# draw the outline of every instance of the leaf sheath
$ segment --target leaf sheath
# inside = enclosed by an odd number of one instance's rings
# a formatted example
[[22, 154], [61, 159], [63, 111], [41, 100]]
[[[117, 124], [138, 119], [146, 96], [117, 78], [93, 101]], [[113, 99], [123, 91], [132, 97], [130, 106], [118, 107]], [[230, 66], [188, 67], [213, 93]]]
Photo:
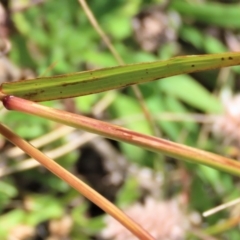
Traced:
[[124, 87], [131, 85], [147, 82], [175, 75], [200, 71], [236, 65], [240, 65], [240, 53], [224, 53], [220, 54], [187, 56], [176, 57], [169, 60], [145, 63], [141, 63], [115, 67], [82, 72], [51, 77], [47, 77], [2, 84], [1, 89], [1, 95], [12, 95], [34, 101], [42, 101], [74, 97], [91, 94]]

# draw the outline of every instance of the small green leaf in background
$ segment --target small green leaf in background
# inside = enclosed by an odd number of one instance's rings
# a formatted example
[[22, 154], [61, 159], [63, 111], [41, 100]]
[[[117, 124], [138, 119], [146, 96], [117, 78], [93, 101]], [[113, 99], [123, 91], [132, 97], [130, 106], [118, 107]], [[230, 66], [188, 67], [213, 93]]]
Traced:
[[183, 26], [180, 32], [180, 36], [186, 41], [191, 43], [191, 44], [199, 50], [204, 50], [208, 53], [215, 53], [226, 52], [227, 50], [226, 46], [224, 46], [222, 42], [221, 42], [216, 38], [212, 36], [205, 34], [197, 29], [192, 27], [186, 26], [187, 25]]
[[[111, 109], [114, 117], [121, 118], [125, 117], [126, 116], [137, 114], [142, 114], [142, 110], [137, 100], [134, 98], [119, 93], [116, 97], [112, 106]], [[144, 159], [146, 152], [144, 149], [128, 144], [124, 143], [119, 143], [121, 146], [128, 159], [131, 159], [135, 161], [140, 162]], [[140, 121], [133, 121], [127, 124], [126, 127], [132, 130], [134, 130], [142, 133], [151, 134], [151, 130], [148, 123], [147, 123], [145, 119], [144, 119]]]
[[9, 235], [10, 230], [16, 226], [20, 224], [23, 224], [24, 220], [26, 216], [26, 212], [24, 210], [20, 209], [16, 209], [11, 211], [10, 211], [7, 213], [1, 215], [0, 218], [0, 235], [1, 239], [7, 239], [7, 238]]
[[16, 188], [12, 182], [5, 181], [2, 179], [1, 178], [0, 185], [0, 214], [5, 207], [6, 207], [11, 199], [17, 196], [18, 192], [17, 188]]
[[174, 96], [180, 100], [183, 101], [193, 107], [208, 113], [219, 113], [223, 110], [222, 109], [220, 101], [216, 98], [197, 82], [194, 79], [187, 75], [183, 75], [179, 76], [176, 76], [169, 78], [164, 79], [158, 82], [159, 86], [159, 88], [167, 94]]
[[60, 218], [63, 214], [63, 208], [58, 202], [55, 198], [49, 195], [40, 195], [34, 194], [36, 195], [28, 195], [25, 200], [25, 204], [28, 204], [29, 208], [28, 210], [18, 209], [12, 210], [7, 213], [0, 216], [0, 235], [1, 239], [8, 239], [6, 238], [11, 230], [12, 229], [17, 226], [20, 225], [36, 226], [38, 224], [49, 219]]
[[72, 210], [71, 215], [74, 222], [74, 224], [72, 234], [71, 236], [76, 237], [76, 240], [79, 239], [89, 239], [88, 235], [89, 236], [97, 233], [102, 229], [103, 229], [105, 225], [102, 216], [98, 217], [91, 218], [86, 216], [86, 213], [89, 206], [85, 203], [87, 202], [82, 202]]
[[[147, 101], [149, 109], [150, 109], [153, 114], [159, 114], [162, 112], [168, 112], [168, 109], [166, 105], [165, 104], [166, 96], [164, 95], [159, 95], [155, 94], [149, 98], [148, 99]], [[179, 129], [176, 123], [168, 121], [158, 120], [156, 120], [160, 127], [160, 131], [165, 133], [169, 138], [176, 141], [179, 135]]]
[[126, 207], [136, 202], [139, 198], [141, 194], [139, 187], [139, 183], [132, 175], [130, 178], [129, 176], [126, 182], [125, 180], [125, 183], [121, 189], [118, 193], [117, 198], [117, 202], [116, 204], [122, 208]]
[[171, 2], [171, 8], [175, 10], [184, 16], [195, 20], [201, 22], [212, 25], [234, 29], [240, 29], [240, 22], [235, 19], [239, 18], [240, 7], [239, 3], [234, 4], [234, 3], [228, 5], [226, 4], [221, 3], [217, 3], [209, 1], [201, 3], [201, 2], [197, 3], [192, 1], [180, 0], [182, 1], [176, 0], [175, 0]]
[[29, 195], [27, 196], [29, 203], [31, 207], [30, 212], [26, 213], [27, 214], [25, 218], [25, 223], [33, 226], [48, 219], [54, 218], [58, 218], [62, 216], [64, 211], [63, 208], [59, 202], [53, 197], [49, 195], [37, 194], [33, 195]]

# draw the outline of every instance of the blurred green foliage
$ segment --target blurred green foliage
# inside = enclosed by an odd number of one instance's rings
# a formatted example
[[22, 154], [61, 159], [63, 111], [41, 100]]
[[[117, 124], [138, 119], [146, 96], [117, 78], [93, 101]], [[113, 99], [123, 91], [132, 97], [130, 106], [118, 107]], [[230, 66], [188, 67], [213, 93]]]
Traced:
[[[52, 63], [57, 62], [56, 66], [46, 74], [51, 75], [81, 71], [91, 68], [99, 68], [117, 65], [116, 61], [90, 24], [78, 1], [50, 0], [42, 4], [11, 15], [17, 31], [11, 36], [12, 49], [9, 57], [20, 67], [33, 69], [37, 75], [41, 75]], [[196, 2], [175, 0], [171, 2], [166, 14], [171, 10], [176, 12], [180, 16], [181, 22], [179, 29], [176, 29], [178, 37], [173, 42], [160, 45], [155, 53], [143, 51], [135, 41], [131, 24], [133, 16], [153, 4], [161, 4], [161, 1], [134, 0], [130, 1], [90, 0], [89, 4], [99, 23], [106, 32], [114, 45], [126, 63], [152, 61], [182, 54], [198, 54], [223, 52], [227, 50], [227, 46], [223, 40], [207, 31], [208, 26], [218, 31], [226, 30], [237, 31], [240, 27], [239, 17], [240, 5], [234, 3], [226, 5], [219, 2], [205, 1], [201, 4]], [[11, 227], [20, 223], [35, 226], [47, 220], [61, 217], [67, 211], [66, 208], [78, 195], [65, 184], [50, 173], [38, 169], [34, 169], [3, 178], [0, 183], [0, 238], [4, 239]], [[192, 76], [184, 75], [166, 79], [139, 86], [149, 109], [153, 115], [166, 112], [177, 113], [221, 113], [222, 109], [220, 100], [211, 93], [215, 90], [218, 71], [212, 71]], [[192, 209], [203, 211], [239, 195], [240, 191], [235, 187], [238, 180], [229, 175], [206, 167], [184, 164], [185, 168], [191, 173], [192, 180], [190, 198], [190, 205]], [[11, 112], [0, 119], [25, 139], [32, 139], [48, 132], [55, 125], [48, 121], [31, 116]], [[157, 120], [157, 124], [163, 137], [199, 148], [199, 136], [202, 132], [202, 126], [195, 122], [184, 122]], [[102, 226], [102, 218], [87, 218], [88, 205], [81, 197], [81, 204], [69, 212], [75, 224], [70, 239], [90, 239]], [[129, 117], [143, 113], [141, 108], [131, 89], [116, 92], [114, 100], [106, 111], [109, 119]], [[150, 167], [154, 169], [156, 159], [164, 159], [139, 148], [127, 144], [119, 143], [120, 152], [131, 162]], [[129, 178], [119, 192], [117, 201], [119, 205], [129, 204], [138, 199], [141, 194], [136, 190], [137, 184], [135, 178]], [[106, 93], [104, 93], [74, 99], [78, 111], [90, 115], [92, 108]], [[142, 133], [152, 134], [148, 123], [144, 119], [128, 123], [126, 127]], [[44, 186], [40, 193], [28, 190], [22, 194], [21, 186], [16, 185], [16, 178], [20, 178], [22, 182], [33, 182], [38, 185]], [[20, 207], [12, 207], [12, 200], [17, 199], [29, 198], [33, 204], [32, 208], [28, 211]], [[77, 158], [77, 153], [73, 153], [61, 158], [60, 163], [70, 171]], [[201, 148], [216, 152], [219, 144], [216, 140], [210, 137], [206, 137], [205, 142], [201, 144]], [[214, 224], [229, 215], [225, 212], [204, 220], [205, 225]], [[235, 239], [237, 228], [226, 233], [222, 239]], [[46, 104], [53, 107], [62, 107], [61, 102], [54, 101]], [[163, 162], [164, 168], [169, 175], [168, 162]], [[230, 74], [234, 77], [239, 72], [239, 68]], [[62, 140], [55, 144], [60, 144], [66, 140]], [[174, 162], [174, 169], [179, 166]]]

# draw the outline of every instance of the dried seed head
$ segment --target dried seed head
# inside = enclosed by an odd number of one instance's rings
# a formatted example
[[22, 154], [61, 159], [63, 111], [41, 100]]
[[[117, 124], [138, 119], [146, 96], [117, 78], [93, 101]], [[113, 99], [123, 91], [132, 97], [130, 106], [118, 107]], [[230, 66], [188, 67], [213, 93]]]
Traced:
[[[126, 214], [139, 224], [157, 239], [174, 240], [178, 240], [185, 239], [185, 232], [188, 227], [188, 223], [184, 214], [181, 210], [176, 200], [169, 201], [163, 202], [158, 201], [152, 198], [147, 198], [144, 205], [137, 203], [128, 208], [125, 212]], [[102, 237], [109, 239], [122, 240], [133, 240], [137, 239], [126, 229], [112, 217], [108, 216], [106, 220], [107, 227], [102, 231]]]

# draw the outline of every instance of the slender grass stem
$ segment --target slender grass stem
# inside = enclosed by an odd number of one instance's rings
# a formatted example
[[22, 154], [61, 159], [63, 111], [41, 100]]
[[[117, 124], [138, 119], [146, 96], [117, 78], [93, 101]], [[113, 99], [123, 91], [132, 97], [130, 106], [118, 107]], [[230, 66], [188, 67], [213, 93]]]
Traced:
[[[78, 0], [80, 4], [85, 12], [89, 20], [93, 27], [102, 39], [114, 57], [120, 66], [125, 64], [123, 60], [112, 44], [110, 40], [98, 23], [94, 15], [91, 10], [88, 6], [85, 0]], [[139, 101], [141, 107], [143, 111], [145, 117], [154, 135], [159, 136], [160, 132], [151, 114], [146, 105], [141, 91], [137, 85], [133, 85], [135, 86], [132, 86], [133, 91], [136, 97]]]
[[149, 150], [154, 152], [166, 154], [166, 155], [188, 161], [194, 163], [204, 164], [213, 168], [222, 170], [235, 175], [240, 176], [240, 163], [231, 159], [183, 145], [179, 144], [163, 139], [138, 133], [125, 128], [97, 120], [60, 110], [50, 108], [27, 100], [12, 96], [8, 96], [3, 99], [4, 106], [10, 110], [15, 110], [35, 115], [55, 121], [101, 135], [108, 138], [129, 143]]
[[67, 183], [90, 200], [116, 219], [126, 227], [130, 231], [136, 236], [141, 239], [154, 240], [154, 239], [149, 233], [144, 230], [137, 224], [123, 213], [122, 211], [82, 181], [73, 175], [54, 161], [50, 158], [45, 155], [26, 141], [14, 133], [4, 125], [0, 124], [0, 133], [10, 141], [39, 162], [49, 170]]

